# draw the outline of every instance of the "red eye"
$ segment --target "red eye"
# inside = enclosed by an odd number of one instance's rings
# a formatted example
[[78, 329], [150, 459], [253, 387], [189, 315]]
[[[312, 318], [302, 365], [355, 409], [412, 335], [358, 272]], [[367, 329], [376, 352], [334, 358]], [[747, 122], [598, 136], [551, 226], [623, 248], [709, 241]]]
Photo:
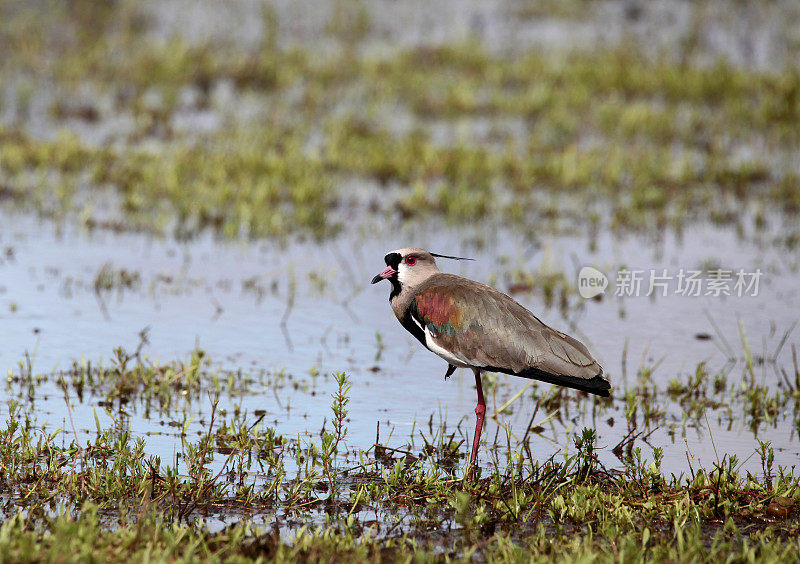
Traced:
[[416, 264], [417, 260], [417, 256], [413, 254], [409, 255], [405, 258], [406, 265], [407, 263], [410, 267]]

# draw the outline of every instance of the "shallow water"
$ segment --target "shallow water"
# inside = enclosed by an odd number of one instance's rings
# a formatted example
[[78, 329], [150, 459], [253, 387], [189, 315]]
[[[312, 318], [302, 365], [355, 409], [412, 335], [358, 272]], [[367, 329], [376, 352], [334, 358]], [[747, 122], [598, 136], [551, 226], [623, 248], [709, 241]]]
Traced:
[[[779, 351], [780, 339], [798, 320], [797, 254], [762, 243], [770, 234], [742, 239], [714, 226], [696, 226], [656, 242], [635, 236], [619, 240], [607, 235], [592, 243], [585, 235], [530, 238], [500, 229], [490, 233], [423, 223], [383, 226], [361, 225], [328, 242], [265, 243], [223, 242], [208, 236], [187, 242], [105, 231], [87, 232], [53, 225], [27, 215], [0, 215], [0, 336], [0, 367], [16, 373], [27, 351], [33, 359], [34, 374], [66, 369], [79, 357], [107, 364], [114, 347], [136, 350], [141, 329], [150, 328], [143, 355], [163, 361], [186, 359], [195, 347], [203, 349], [217, 368], [251, 373], [259, 380], [250, 393], [231, 395], [222, 404], [247, 411], [266, 410], [265, 423], [286, 436], [313, 440], [330, 412], [330, 396], [336, 387], [329, 372], [345, 370], [352, 380], [348, 447], [367, 449], [374, 443], [378, 421], [381, 440], [396, 448], [406, 444], [413, 430], [416, 449], [422, 442], [418, 433], [442, 418], [448, 430], [471, 441], [475, 395], [472, 373], [460, 369], [448, 382], [443, 379], [446, 363], [420, 346], [395, 320], [387, 303], [388, 285], [369, 285], [387, 250], [409, 245], [476, 258], [474, 262], [440, 261], [440, 268], [507, 289], [512, 270], [563, 270], [573, 285], [581, 266], [594, 265], [613, 279], [604, 299], [584, 301], [573, 295], [566, 318], [557, 307], [547, 308], [536, 294], [518, 293], [513, 296], [548, 323], [581, 339], [600, 360], [614, 387], [613, 409], [593, 415], [593, 399], [561, 410], [532, 442], [537, 460], [573, 448], [570, 435], [589, 425], [598, 430], [601, 461], [613, 468], [623, 465], [610, 451], [626, 434], [624, 389], [635, 383], [639, 366], [655, 367], [652, 378], [661, 392], [673, 378], [693, 374], [698, 363], [706, 361], [712, 376], [723, 369], [730, 385], [744, 380], [745, 369], [742, 324], [753, 356], [768, 360], [755, 366], [756, 382], [778, 387], [778, 367], [792, 374], [790, 345], [797, 340], [794, 332]], [[667, 421], [674, 419], [674, 437], [664, 427], [650, 434], [649, 445], [664, 447], [664, 472], [689, 472], [688, 452], [694, 466], [709, 466], [724, 454], [736, 454], [746, 471], [761, 472], [756, 437], [773, 442], [777, 464], [795, 466], [800, 447], [792, 413], [782, 414], [774, 425], [761, 422], [753, 432], [744, 415], [735, 411], [730, 425], [715, 409], [683, 430], [681, 410], [671, 403]], [[614, 274], [621, 266], [648, 271], [716, 267], [764, 271], [757, 297], [614, 297]], [[142, 407], [128, 406], [133, 435], [147, 437], [148, 452], [169, 461], [180, 448], [177, 417], [145, 417]], [[528, 390], [495, 420], [489, 419], [486, 434], [504, 446], [506, 437], [498, 422], [512, 431], [512, 448], [525, 432], [537, 401], [551, 386], [540, 384], [536, 397]], [[67, 427], [63, 393], [51, 382], [37, 388], [34, 412], [52, 428]], [[95, 293], [94, 279], [106, 263], [139, 275], [138, 288]], [[74, 419], [79, 432], [93, 437], [96, 412], [104, 426], [112, 422], [95, 397], [87, 396], [84, 404], [72, 397]], [[497, 389], [487, 397], [489, 415], [530, 382], [499, 374]], [[210, 411], [209, 401], [188, 405], [197, 419], [189, 426], [190, 434], [203, 432], [202, 416]], [[482, 465], [503, 454], [503, 446], [482, 450]], [[278, 385], [274, 374], [282, 370], [292, 378]], [[652, 458], [651, 448], [640, 441], [644, 457]], [[536, 414], [534, 424], [546, 419], [545, 410]], [[477, 240], [486, 243], [479, 246], [462, 243]]]
[[[698, 62], [708, 64], [722, 58], [747, 68], [776, 69], [798, 64], [793, 54], [796, 25], [800, 18], [800, 10], [792, 0], [734, 6], [716, 2], [689, 3], [673, 0], [618, 0], [554, 2], [511, 1], [448, 1], [432, 3], [418, 0], [400, 3], [369, 2], [346, 4], [334, 1], [315, 3], [312, 11], [303, 3], [280, 1], [267, 3], [268, 9], [281, 24], [277, 39], [283, 45], [313, 45], [327, 52], [338, 45], [330, 32], [331, 17], [338, 12], [340, 18], [355, 18], [362, 9], [368, 16], [369, 25], [358, 42], [360, 48], [375, 53], [405, 47], [454, 44], [479, 40], [495, 52], [512, 54], [537, 49], [559, 51], [634, 43], [644, 46], [649, 54], [662, 54], [677, 58], [685, 56], [687, 49], [695, 49]], [[177, 35], [197, 44], [209, 41], [254, 46], [263, 40], [267, 25], [263, 16], [265, 4], [257, 0], [243, 0], [201, 6], [186, 0], [171, 0], [167, 2], [146, 2], [143, 7], [151, 24], [150, 34], [155, 41], [164, 41]]]

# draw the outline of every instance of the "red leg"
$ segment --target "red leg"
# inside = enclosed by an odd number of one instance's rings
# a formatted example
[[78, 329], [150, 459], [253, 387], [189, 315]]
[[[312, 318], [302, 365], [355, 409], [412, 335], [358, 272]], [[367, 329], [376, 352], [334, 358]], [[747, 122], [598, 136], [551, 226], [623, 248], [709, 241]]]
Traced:
[[476, 417], [476, 425], [472, 448], [472, 452], [470, 462], [470, 466], [473, 467], [476, 465], [481, 432], [484, 420], [486, 408], [482, 388], [480, 373], [478, 369], [473, 369], [475, 376], [478, 398], [478, 402], [475, 409]]

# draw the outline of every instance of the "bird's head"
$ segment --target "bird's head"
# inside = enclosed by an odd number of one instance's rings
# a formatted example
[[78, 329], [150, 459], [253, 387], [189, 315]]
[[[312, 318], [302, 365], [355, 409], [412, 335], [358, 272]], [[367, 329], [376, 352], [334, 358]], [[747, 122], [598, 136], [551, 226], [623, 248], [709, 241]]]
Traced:
[[389, 252], [384, 258], [387, 267], [372, 279], [371, 283], [374, 284], [384, 279], [390, 280], [392, 287], [392, 294], [390, 298], [402, 291], [403, 287], [416, 287], [431, 276], [440, 272], [434, 257], [451, 258], [461, 260], [473, 260], [432, 253], [420, 248], [405, 248]]

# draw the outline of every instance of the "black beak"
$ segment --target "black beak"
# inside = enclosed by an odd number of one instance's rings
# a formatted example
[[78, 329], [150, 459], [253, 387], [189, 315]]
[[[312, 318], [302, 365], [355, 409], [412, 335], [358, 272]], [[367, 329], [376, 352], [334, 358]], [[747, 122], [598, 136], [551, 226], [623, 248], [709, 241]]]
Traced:
[[380, 274], [378, 275], [377, 275], [371, 280], [371, 284], [374, 284], [379, 282], [383, 279]]

